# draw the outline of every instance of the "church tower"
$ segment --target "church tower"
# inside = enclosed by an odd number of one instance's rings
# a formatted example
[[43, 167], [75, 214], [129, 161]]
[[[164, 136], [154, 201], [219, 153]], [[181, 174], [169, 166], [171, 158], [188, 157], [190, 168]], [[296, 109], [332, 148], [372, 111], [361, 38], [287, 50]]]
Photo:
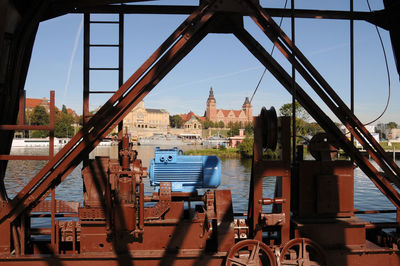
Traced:
[[215, 122], [216, 120], [216, 112], [217, 114], [216, 107], [216, 101], [214, 97], [213, 90], [212, 86], [211, 88], [210, 86], [209, 96], [206, 103], [206, 118], [211, 121]]
[[247, 119], [247, 123], [252, 122], [253, 117], [252, 114], [252, 106], [250, 102], [248, 97], [246, 97], [243, 106], [242, 104], [242, 109], [245, 113]]

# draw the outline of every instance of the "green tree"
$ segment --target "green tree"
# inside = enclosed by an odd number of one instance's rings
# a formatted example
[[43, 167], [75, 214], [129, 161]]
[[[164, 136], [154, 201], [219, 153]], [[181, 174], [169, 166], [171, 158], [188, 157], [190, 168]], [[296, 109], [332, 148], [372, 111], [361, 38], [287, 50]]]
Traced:
[[254, 133], [254, 127], [252, 122], [249, 122], [245, 127], [244, 134], [247, 136], [252, 136]]
[[180, 128], [182, 127], [184, 123], [183, 118], [179, 115], [172, 115], [174, 116], [170, 116], [170, 126], [176, 128]]
[[224, 126], [225, 126], [223, 121], [222, 120], [218, 122], [218, 127], [220, 128], [224, 128]]
[[228, 125], [229, 130], [227, 134], [229, 136], [234, 136], [239, 135], [239, 129], [241, 128], [241, 124], [238, 122], [232, 123], [234, 122], [229, 122]]
[[390, 122], [386, 124], [386, 128], [393, 129], [398, 127], [396, 126], [398, 126], [396, 122]]
[[207, 119], [203, 122], [202, 123], [203, 129], [205, 129], [212, 128], [214, 124], [213, 123], [213, 122], [208, 119]]
[[33, 110], [33, 112], [31, 118], [31, 124], [34, 125], [45, 125], [49, 124], [49, 114], [48, 114], [43, 106], [36, 106]]
[[[310, 117], [310, 116], [308, 113], [300, 103], [296, 101], [295, 104], [296, 119], [297, 118], [299, 118], [305, 121], [308, 121]], [[292, 103], [289, 103], [282, 105], [280, 109], [279, 110], [280, 115], [283, 116], [292, 116]]]
[[[297, 141], [297, 143], [303, 142], [303, 140], [300, 136], [304, 136], [308, 134], [308, 124], [307, 120], [311, 117], [310, 116], [306, 110], [301, 106], [301, 104], [296, 101], [295, 105], [296, 117], [296, 126], [295, 135], [298, 136]], [[280, 115], [287, 116], [292, 116], [292, 103], [287, 103], [282, 106], [279, 110]]]
[[324, 131], [319, 124], [315, 122], [310, 122], [312, 123], [305, 123], [305, 127], [304, 128], [307, 134], [313, 136], [317, 134], [317, 133], [324, 132]]
[[62, 138], [68, 137], [72, 137], [74, 133], [74, 129], [72, 125], [74, 122], [74, 117], [70, 114], [64, 113], [62, 110], [61, 112], [57, 112], [55, 116], [55, 137]]
[[[46, 109], [42, 106], [36, 106], [33, 110], [29, 120], [31, 125], [48, 125], [49, 123], [49, 115], [46, 111]], [[38, 138], [43, 138], [49, 136], [49, 132], [44, 130], [36, 130], [32, 132], [31, 137]]]
[[246, 158], [252, 157], [253, 153], [253, 146], [254, 140], [252, 137], [248, 136], [246, 136], [246, 138], [238, 145], [239, 151], [242, 157], [248, 157]]

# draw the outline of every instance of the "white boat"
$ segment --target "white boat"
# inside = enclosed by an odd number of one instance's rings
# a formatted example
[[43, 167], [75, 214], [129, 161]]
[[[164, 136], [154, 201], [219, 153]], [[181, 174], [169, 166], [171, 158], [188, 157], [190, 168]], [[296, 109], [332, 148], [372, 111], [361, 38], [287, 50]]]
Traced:
[[203, 142], [203, 146], [210, 147], [227, 146], [228, 146], [229, 142], [230, 141], [226, 138], [218, 137], [209, 137], [208, 139], [204, 139]]
[[157, 136], [159, 135], [147, 138], [139, 138], [139, 142], [138, 140], [139, 145], [158, 146], [171, 146], [171, 147], [184, 145], [189, 143], [182, 142], [184, 141], [182, 139], [172, 135], [166, 136]]
[[110, 138], [106, 138], [102, 140], [98, 145], [99, 146], [111, 146], [115, 144], [117, 144], [117, 142], [116, 142]]
[[[12, 147], [49, 147], [49, 138], [15, 138], [12, 143]], [[69, 142], [70, 138], [54, 138], [54, 146], [63, 146], [67, 143]]]

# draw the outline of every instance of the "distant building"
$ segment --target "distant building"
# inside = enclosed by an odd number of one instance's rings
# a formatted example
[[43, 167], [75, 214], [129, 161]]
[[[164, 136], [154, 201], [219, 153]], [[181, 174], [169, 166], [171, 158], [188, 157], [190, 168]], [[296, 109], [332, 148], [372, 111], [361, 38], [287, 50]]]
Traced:
[[135, 128], [143, 128], [148, 129], [146, 128], [159, 129], [167, 129], [169, 125], [169, 114], [166, 110], [162, 109], [153, 109], [145, 108], [144, 101], [142, 101], [124, 118], [124, 126], [130, 127], [133, 132]]
[[[44, 107], [44, 108], [48, 114], [50, 111], [50, 102], [47, 98], [43, 97], [42, 99], [30, 98], [26, 98], [25, 107], [25, 112], [28, 113], [32, 112], [35, 107], [40, 106]], [[66, 108], [67, 114], [71, 115], [75, 118], [79, 117], [78, 116], [74, 110], [70, 108]], [[55, 112], [60, 111], [60, 109], [58, 109], [55, 105]]]
[[217, 109], [216, 100], [213, 92], [213, 88], [211, 87], [209, 92], [209, 96], [206, 103], [206, 108], [205, 117], [209, 120], [215, 123], [221, 121], [227, 126], [229, 122], [235, 123], [236, 122], [240, 122], [244, 125], [249, 124], [247, 123], [252, 122], [253, 118], [252, 111], [252, 106], [247, 96], [246, 97], [241, 110], [235, 110]]
[[205, 120], [205, 117], [202, 117], [195, 114], [191, 111], [189, 113], [185, 114], [180, 114], [184, 123], [183, 126], [184, 129], [202, 129], [202, 122], [206, 121]]
[[43, 97], [42, 99], [28, 98], [26, 98], [25, 107], [25, 111], [27, 112], [31, 112], [37, 106], [41, 106], [45, 108], [46, 112], [50, 113], [50, 102], [47, 98]]
[[389, 129], [388, 132], [387, 136], [388, 140], [393, 140], [400, 139], [400, 129], [398, 128], [391, 128], [393, 129]]
[[205, 117], [202, 117], [195, 114], [191, 111], [189, 113], [185, 114], [180, 114], [184, 123], [182, 127], [184, 129], [184, 133], [199, 134], [201, 135], [202, 126], [202, 122], [206, 121], [205, 120]]
[[239, 145], [238, 144], [242, 143], [243, 141], [246, 137], [244, 134], [244, 129], [239, 129], [239, 135], [231, 137], [229, 137], [229, 146], [235, 148]]
[[79, 117], [78, 116], [75, 111], [70, 108], [67, 108], [67, 114], [71, 115], [75, 118]]

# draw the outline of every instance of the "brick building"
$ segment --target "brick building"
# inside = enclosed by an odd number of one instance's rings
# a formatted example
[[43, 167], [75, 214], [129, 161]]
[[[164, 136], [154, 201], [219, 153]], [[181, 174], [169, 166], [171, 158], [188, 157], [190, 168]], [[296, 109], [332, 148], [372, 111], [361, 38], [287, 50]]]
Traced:
[[217, 109], [216, 100], [213, 92], [213, 88], [211, 87], [209, 92], [209, 96], [206, 103], [206, 109], [205, 118], [215, 123], [221, 121], [226, 125], [230, 122], [234, 123], [237, 122], [241, 122], [244, 126], [253, 120], [252, 112], [252, 106], [247, 96], [246, 97], [241, 110], [237, 110]]

